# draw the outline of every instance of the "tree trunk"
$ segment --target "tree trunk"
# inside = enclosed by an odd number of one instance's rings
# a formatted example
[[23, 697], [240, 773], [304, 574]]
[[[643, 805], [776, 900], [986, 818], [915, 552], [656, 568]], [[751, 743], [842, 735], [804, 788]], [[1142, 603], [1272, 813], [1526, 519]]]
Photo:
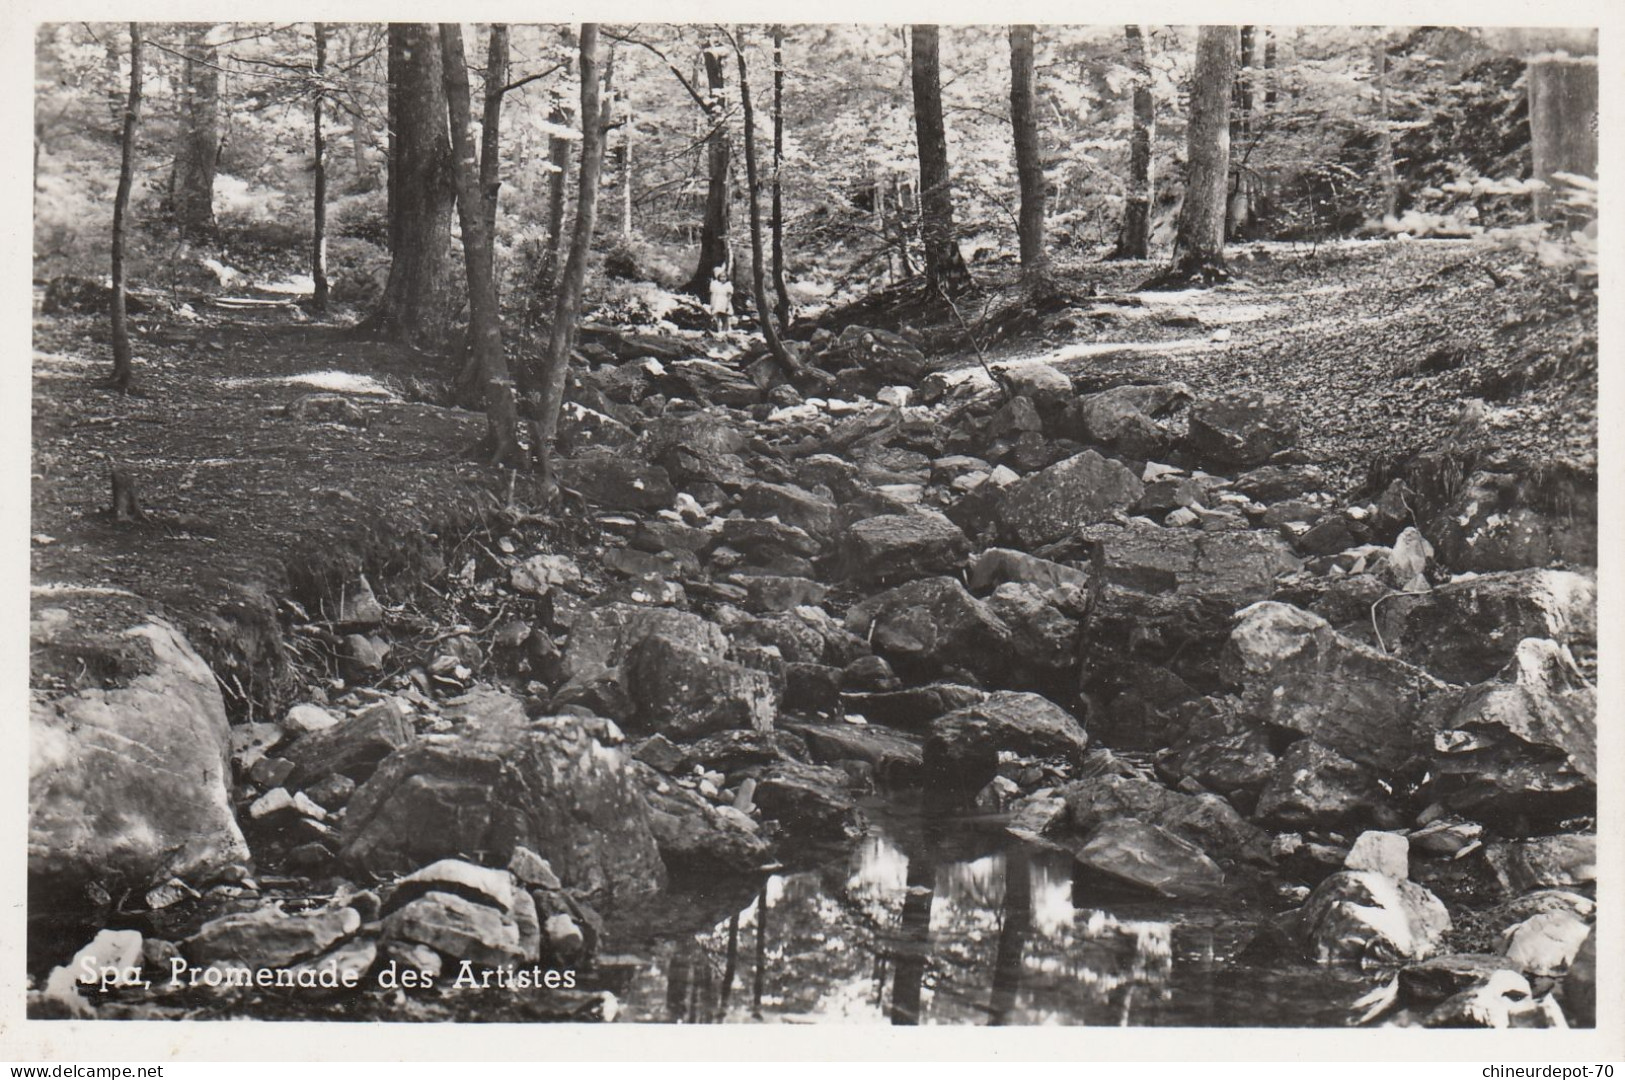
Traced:
[[498, 298], [493, 274], [492, 243], [486, 212], [486, 189], [482, 187], [472, 128], [470, 92], [460, 23], [440, 24], [441, 66], [453, 153], [453, 173], [457, 190], [457, 208], [462, 235], [469, 300], [472, 352], [485, 393], [488, 427], [484, 448], [492, 464], [517, 463], [516, 412], [514, 389], [504, 356]]
[[111, 384], [120, 394], [128, 393], [134, 380], [127, 318], [127, 290], [125, 254], [128, 212], [134, 171], [135, 141], [142, 101], [142, 60], [143, 42], [141, 24], [132, 21], [130, 25], [131, 45], [131, 72], [122, 128], [120, 173], [115, 197], [111, 246], [111, 276], [112, 280], [111, 325], [114, 367]]
[[1277, 53], [1277, 44], [1275, 32], [1265, 27], [1263, 56], [1264, 74], [1264, 87], [1263, 104], [1265, 112], [1272, 112], [1276, 109], [1278, 98], [1278, 89], [1276, 79]]
[[122, 76], [122, 60], [115, 31], [109, 25], [104, 41], [104, 64], [106, 79], [106, 98], [110, 121], [110, 129], [114, 135], [121, 135], [126, 103], [126, 90]]
[[[355, 177], [352, 189], [358, 193], [370, 192], [377, 187], [377, 177], [374, 165], [369, 157], [368, 150], [371, 137], [369, 126], [366, 121], [363, 99], [352, 83], [352, 88], [347, 95], [349, 106], [347, 110], [351, 119], [351, 145]], [[351, 25], [347, 37], [347, 69], [353, 80], [361, 63], [361, 57], [365, 50], [358, 45], [358, 37], [361, 27]]]
[[915, 209], [910, 186], [905, 179], [899, 177], [894, 181], [895, 187], [896, 225], [897, 247], [902, 278], [906, 279], [914, 276], [915, 271], [909, 252], [909, 247], [913, 232]]
[[1154, 199], [1154, 173], [1155, 105], [1143, 31], [1138, 24], [1124, 27], [1129, 63], [1134, 72], [1132, 103], [1133, 122], [1130, 149], [1130, 176], [1122, 230], [1115, 256], [1128, 259], [1149, 259]]
[[325, 24], [318, 22], [314, 24], [316, 56], [314, 70], [318, 85], [312, 105], [313, 114], [314, 192], [311, 268], [313, 283], [313, 306], [317, 312], [327, 312], [329, 305], [329, 283], [327, 273], [327, 176], [323, 114], [324, 93], [321, 84], [325, 77], [327, 52], [327, 32]]
[[1397, 217], [1398, 197], [1398, 183], [1392, 134], [1389, 124], [1388, 71], [1386, 35], [1380, 31], [1373, 49], [1373, 66], [1377, 95], [1378, 115], [1377, 119], [1378, 165], [1383, 195], [1383, 214], [1385, 219]]
[[212, 200], [219, 145], [218, 94], [219, 88], [218, 49], [209, 41], [213, 24], [196, 23], [185, 26], [182, 96], [174, 165], [171, 177], [171, 198], [174, 217], [182, 236], [195, 240], [211, 239], [216, 231]]
[[571, 354], [574, 347], [588, 256], [594, 229], [604, 154], [605, 133], [611, 119], [600, 83], [598, 56], [599, 25], [583, 22], [580, 37], [580, 113], [583, 133], [576, 214], [569, 252], [559, 284], [544, 370], [525, 387], [532, 437], [532, 449], [540, 465], [544, 490], [550, 498], [558, 489], [552, 466], [552, 455]]
[[1576, 211], [1559, 213], [1561, 206], [1551, 185], [1557, 172], [1596, 178], [1598, 173], [1599, 66], [1596, 60], [1558, 57], [1535, 60], [1528, 67], [1529, 114], [1532, 139], [1532, 175], [1550, 187], [1535, 194], [1535, 213], [1540, 221], [1562, 217], [1571, 229], [1583, 228], [1596, 217], [1590, 213]]
[[1011, 74], [1010, 101], [1020, 200], [1018, 231], [1020, 258], [1023, 276], [1029, 279], [1042, 275], [1047, 265], [1044, 237], [1046, 185], [1041, 157], [1035, 102], [1034, 52], [1035, 28], [1031, 25], [1016, 25], [1009, 27]]
[[970, 276], [958, 244], [941, 99], [937, 25], [917, 24], [911, 28], [911, 75], [920, 171], [921, 229], [925, 252], [926, 287], [928, 296], [952, 296], [970, 286]]
[[771, 196], [771, 224], [773, 281], [782, 324], [787, 328], [793, 321], [794, 313], [786, 284], [781, 176], [783, 159], [783, 107], [782, 103], [784, 79], [783, 52], [784, 31], [782, 25], [775, 24], [772, 30], [774, 74], [773, 119], [773, 170]]
[[481, 197], [481, 214], [488, 240], [485, 250], [487, 269], [495, 289], [497, 280], [494, 263], [497, 212], [501, 182], [500, 163], [500, 128], [502, 104], [509, 75], [509, 30], [507, 24], [495, 23], [490, 28], [487, 53], [487, 67], [484, 87], [478, 184]]
[[1187, 173], [1169, 280], [1213, 282], [1227, 278], [1223, 249], [1226, 218], [1226, 196], [1230, 146], [1228, 116], [1239, 46], [1237, 26], [1201, 26], [1199, 32], [1187, 135]]
[[1230, 180], [1226, 225], [1226, 239], [1233, 239], [1240, 236], [1250, 223], [1253, 197], [1253, 180], [1246, 167], [1253, 130], [1254, 91], [1251, 70], [1255, 37], [1255, 27], [1243, 24], [1240, 28], [1238, 66], [1233, 82], [1233, 107], [1230, 123], [1232, 173]]
[[725, 71], [719, 51], [714, 47], [706, 47], [702, 53], [708, 88], [705, 122], [710, 126], [707, 141], [708, 178], [706, 210], [702, 226], [699, 261], [684, 290], [707, 300], [714, 269], [719, 266], [731, 267], [730, 222], [730, 187], [731, 137], [726, 124]]
[[[557, 135], [549, 135], [549, 159], [551, 170], [549, 174], [545, 246], [533, 291], [540, 304], [538, 310], [545, 310], [551, 306], [563, 251], [566, 193], [571, 141]], [[556, 100], [549, 114], [549, 122], [561, 127], [571, 123], [571, 112], [562, 100]]]
[[621, 102], [620, 182], [621, 186], [621, 237], [629, 241], [633, 235], [633, 156], [634, 122], [630, 94], [624, 91], [619, 95]]
[[740, 100], [743, 114], [745, 151], [752, 254], [752, 276], [753, 296], [765, 341], [772, 355], [793, 377], [802, 378], [808, 374], [807, 369], [781, 340], [768, 300], [754, 128], [754, 110], [751, 102], [745, 52], [745, 29], [741, 26], [735, 30]]
[[358, 333], [419, 348], [439, 346], [444, 342], [452, 316], [452, 284], [450, 250], [451, 216], [456, 196], [448, 132], [441, 55], [434, 25], [409, 23], [389, 25], [389, 47], [391, 128], [390, 211], [391, 265], [381, 306], [358, 329]]

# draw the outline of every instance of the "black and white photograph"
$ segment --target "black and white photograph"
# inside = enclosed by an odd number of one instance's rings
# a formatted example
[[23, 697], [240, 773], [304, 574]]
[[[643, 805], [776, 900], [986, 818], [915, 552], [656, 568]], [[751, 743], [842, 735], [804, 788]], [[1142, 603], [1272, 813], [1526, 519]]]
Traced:
[[906, 22], [815, 22], [817, 7], [729, 22], [676, 6], [645, 22], [326, 22], [157, 19], [32, 22], [31, 114], [31, 210], [26, 315], [19, 284], [7, 294], [32, 356], [9, 418], [27, 468], [27, 673], [15, 639], [15, 701], [27, 690], [26, 804], [8, 837], [27, 937], [6, 954], [20, 1031], [208, 1030], [218, 1021], [263, 1021], [257, 1054], [299, 1055], [285, 1034], [334, 1022], [403, 1025], [634, 1025], [640, 1031], [829, 1026], [826, 1054], [900, 1028], [1150, 1029], [1481, 1032], [1480, 1058], [1528, 1028], [1620, 1052], [1618, 882], [1598, 852], [1621, 838], [1597, 800], [1622, 778], [1617, 730], [1599, 748], [1599, 516], [1600, 185], [1604, 76], [1597, 25], [1015, 22]]

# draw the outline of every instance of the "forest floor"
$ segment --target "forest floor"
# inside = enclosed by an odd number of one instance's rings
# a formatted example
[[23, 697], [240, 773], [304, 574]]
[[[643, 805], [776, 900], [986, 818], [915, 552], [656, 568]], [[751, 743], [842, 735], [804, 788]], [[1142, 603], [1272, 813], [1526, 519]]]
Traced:
[[[136, 319], [136, 393], [124, 398], [99, 387], [109, 365], [104, 315], [37, 316], [33, 392], [32, 573], [36, 603], [127, 591], [176, 614], [189, 630], [231, 633], [220, 614], [273, 597], [317, 604], [326, 586], [367, 564], [399, 571], [421, 558], [458, 563], [461, 547], [479, 543], [481, 515], [526, 501], [529, 478], [487, 469], [469, 453], [484, 425], [477, 413], [424, 403], [418, 387], [454, 374], [456, 363], [389, 346], [354, 342], [339, 325], [312, 322], [291, 308], [246, 311], [197, 303], [194, 317]], [[1155, 268], [1149, 263], [1096, 263], [1060, 270], [1066, 289], [1117, 301], [1070, 310], [986, 351], [993, 366], [1047, 362], [1087, 385], [1179, 379], [1200, 395], [1236, 387], [1285, 394], [1302, 422], [1301, 448], [1344, 491], [1357, 487], [1374, 464], [1439, 446], [1455, 432], [1469, 397], [1489, 402], [1479, 421], [1498, 449], [1532, 462], [1563, 459], [1594, 467], [1596, 440], [1596, 293], [1575, 293], [1520, 253], [1455, 242], [1356, 243], [1309, 249], [1272, 244], [1239, 250], [1234, 283], [1205, 291], [1133, 293]], [[109, 462], [126, 467], [149, 518], [134, 524], [115, 521], [110, 510]], [[960, 345], [932, 366], [983, 379], [978, 355], [948, 322], [935, 335]], [[689, 331], [696, 353], [726, 359], [734, 342]], [[264, 690], [222, 680], [235, 709], [248, 711]], [[592, 531], [561, 517], [579, 547], [591, 548]], [[996, 273], [984, 279], [994, 306], [1002, 299]], [[35, 670], [36, 686], [71, 673]]]

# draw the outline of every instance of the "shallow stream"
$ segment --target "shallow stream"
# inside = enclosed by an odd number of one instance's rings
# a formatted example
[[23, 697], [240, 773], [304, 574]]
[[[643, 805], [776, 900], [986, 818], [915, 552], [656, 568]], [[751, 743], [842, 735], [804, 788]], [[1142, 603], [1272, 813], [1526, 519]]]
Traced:
[[624, 1019], [651, 1022], [823, 1022], [974, 1025], [1339, 1026], [1351, 1022], [1351, 1003], [1379, 982], [1379, 974], [1290, 962], [1263, 967], [1235, 959], [1270, 911], [1144, 899], [1074, 876], [1072, 859], [1064, 852], [1037, 850], [1004, 832], [1001, 821], [985, 816], [929, 816], [912, 806], [876, 801], [866, 807], [877, 828], [852, 850], [810, 868], [772, 875], [760, 890], [741, 898], [702, 887], [678, 892], [674, 905], [692, 904], [683, 929], [655, 929], [604, 961]]

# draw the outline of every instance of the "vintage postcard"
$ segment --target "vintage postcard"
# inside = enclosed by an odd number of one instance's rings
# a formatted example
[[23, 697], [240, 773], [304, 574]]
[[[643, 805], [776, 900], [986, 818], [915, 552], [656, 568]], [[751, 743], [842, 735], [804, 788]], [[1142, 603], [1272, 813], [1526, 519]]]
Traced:
[[[0, 1057], [42, 1060], [179, 1057], [690, 1055], [1390, 1056], [1609, 1061], [1620, 1057], [1619, 733], [1606, 731], [1609, 491], [1599, 481], [1600, 367], [1614, 275], [1600, 213], [1617, 69], [1600, 9], [1426, 12], [1373, 7], [1368, 25], [1232, 4], [1209, 12], [1021, 9], [571, 9], [572, 22], [401, 22], [455, 13], [433, 4], [365, 19], [302, 9], [36, 11], [9, 24], [32, 150], [13, 140], [11, 323], [29, 364], [12, 363], [17, 585], [5, 687], [26, 713], [4, 843], [15, 868]], [[715, 1026], [707, 1050], [676, 1037], [688, 1025]]]

